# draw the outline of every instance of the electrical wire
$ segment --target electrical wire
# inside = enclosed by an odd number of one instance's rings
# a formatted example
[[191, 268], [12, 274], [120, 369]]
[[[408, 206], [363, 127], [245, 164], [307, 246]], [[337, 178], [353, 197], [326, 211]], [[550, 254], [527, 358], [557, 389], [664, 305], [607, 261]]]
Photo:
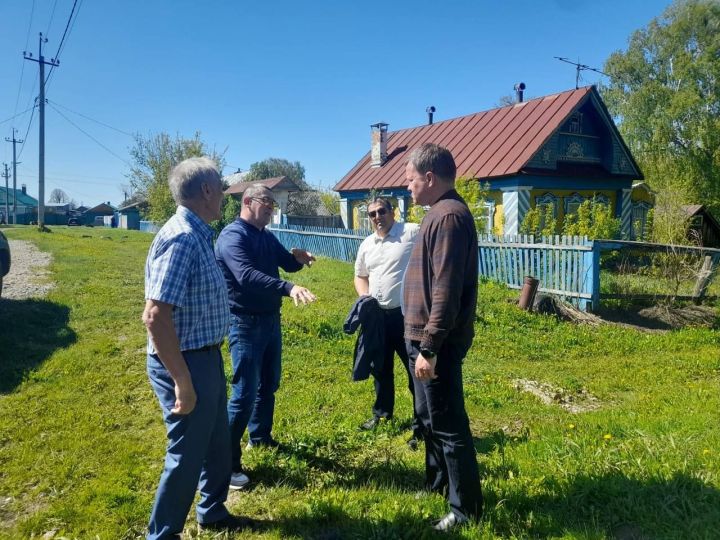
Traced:
[[34, 111], [37, 106], [38, 105], [33, 105], [32, 110], [31, 117], [22, 143], [16, 159], [19, 160], [20, 156], [21, 156], [24, 149], [26, 143], [28, 139], [27, 139], [34, 117]]
[[60, 116], [93, 141], [109, 153], [127, 165], [131, 167], [133, 166], [130, 163], [120, 156], [111, 150], [106, 146], [94, 137], [81, 128], [71, 120], [51, 103], [49, 103], [50, 107], [56, 111]]
[[[13, 114], [17, 114], [17, 110], [19, 102], [24, 76], [25, 59], [23, 59], [21, 70], [20, 82], [19, 83], [14, 112]], [[28, 28], [26, 38], [25, 51], [28, 48], [29, 40], [32, 24], [34, 14], [35, 4], [35, 0], [33, 0]]]
[[[78, 4], [78, 0], [74, 0], [73, 6], [70, 15], [66, 24], [65, 28], [56, 53], [54, 57], [54, 60], [58, 61], [68, 33], [76, 8]], [[56, 66], [52, 65], [49, 71], [48, 75], [46, 79], [46, 92], [52, 75]], [[75, 20], [78, 18], [75, 16]], [[78, 12], [79, 14], [79, 7]], [[74, 22], [73, 25], [74, 28]]]
[[46, 32], [45, 36], [49, 35], [50, 30], [54, 17], [54, 16], [56, 9], [57, 4], [57, 0], [54, 0], [53, 7], [52, 9], [50, 18]]
[[88, 116], [73, 110], [69, 108], [58, 103], [48, 99], [48, 103], [52, 103], [53, 105], [58, 106], [67, 111], [82, 117], [86, 119], [118, 132], [127, 136], [134, 137], [134, 134], [121, 130], [101, 121], [92, 118]]
[[0, 125], [8, 122], [12, 120], [25, 114], [34, 108], [35, 107], [31, 107], [29, 108], [6, 119], [7, 120], [0, 121]]

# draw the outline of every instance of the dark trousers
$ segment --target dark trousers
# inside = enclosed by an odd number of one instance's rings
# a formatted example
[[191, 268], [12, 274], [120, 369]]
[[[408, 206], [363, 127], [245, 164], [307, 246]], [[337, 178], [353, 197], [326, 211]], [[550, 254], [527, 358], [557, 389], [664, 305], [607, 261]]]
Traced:
[[183, 355], [188, 367], [197, 396], [196, 406], [187, 416], [170, 413], [175, 404], [175, 384], [168, 371], [156, 355], [147, 355], [147, 370], [150, 382], [160, 403], [167, 430], [168, 441], [164, 468], [160, 480], [151, 514], [147, 538], [151, 540], [179, 537], [197, 490], [200, 490], [200, 499], [196, 507], [198, 523], [212, 523], [229, 515], [224, 503], [227, 497], [231, 471], [230, 454], [230, 441], [226, 410], [226, 383], [220, 350], [216, 348], [208, 351], [184, 351]]
[[[394, 377], [394, 360], [395, 352], [399, 356], [407, 376], [409, 390], [413, 398], [413, 405], [415, 400], [415, 392], [413, 380], [409, 370], [408, 355], [404, 337], [404, 318], [400, 308], [382, 311], [384, 317], [385, 337], [384, 359], [381, 372], [374, 376], [374, 382], [376, 397], [372, 410], [375, 417], [392, 418], [394, 411], [395, 398]], [[414, 434], [421, 436], [420, 423], [416, 414], [414, 414], [412, 428]]]
[[419, 353], [419, 341], [407, 341], [410, 369], [415, 385], [415, 402], [416, 412], [422, 424], [426, 453], [426, 487], [433, 492], [446, 493], [452, 511], [461, 518], [480, 519], [483, 502], [475, 450], [463, 399], [462, 362], [465, 351], [451, 344], [445, 344], [437, 354], [436, 378], [429, 381], [419, 381], [414, 375], [416, 359]]
[[242, 452], [240, 445], [242, 437], [247, 428], [249, 435], [249, 440], [254, 443], [268, 443], [272, 438], [272, 432], [275, 402], [275, 394], [279, 387], [281, 378], [281, 342], [280, 313], [259, 314], [243, 314], [232, 317], [228, 338], [233, 370], [231, 394], [228, 404], [228, 419], [230, 427], [230, 442], [232, 467], [234, 472], [240, 471]]

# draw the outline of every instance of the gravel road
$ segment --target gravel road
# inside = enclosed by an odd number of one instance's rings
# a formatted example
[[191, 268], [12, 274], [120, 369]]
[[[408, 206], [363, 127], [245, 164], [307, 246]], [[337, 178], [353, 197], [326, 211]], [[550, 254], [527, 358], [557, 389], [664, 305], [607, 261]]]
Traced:
[[2, 298], [13, 299], [19, 299], [44, 297], [53, 286], [48, 269], [51, 259], [50, 253], [40, 251], [31, 241], [15, 240], [9, 239], [11, 258], [11, 265], [10, 272], [3, 278]]

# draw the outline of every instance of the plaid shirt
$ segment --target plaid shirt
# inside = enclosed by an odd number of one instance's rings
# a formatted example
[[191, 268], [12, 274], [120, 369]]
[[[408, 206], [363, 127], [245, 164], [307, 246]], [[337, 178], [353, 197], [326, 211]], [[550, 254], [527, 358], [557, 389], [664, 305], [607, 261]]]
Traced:
[[[145, 298], [173, 305], [173, 320], [180, 343], [181, 351], [196, 349], [222, 342], [228, 330], [230, 317], [227, 292], [222, 273], [215, 260], [212, 243], [213, 230], [190, 210], [182, 206], [178, 206], [176, 214], [172, 216], [157, 234], [151, 245], [145, 268]], [[147, 350], [150, 355], [156, 353], [152, 341], [149, 336]]]
[[478, 281], [478, 256], [477, 237], [473, 218], [465, 202], [455, 190], [450, 190], [435, 203], [423, 219], [405, 274], [404, 295], [405, 339], [420, 341], [420, 347], [438, 353], [445, 342], [457, 344], [467, 350], [471, 346], [474, 334], [474, 326]]

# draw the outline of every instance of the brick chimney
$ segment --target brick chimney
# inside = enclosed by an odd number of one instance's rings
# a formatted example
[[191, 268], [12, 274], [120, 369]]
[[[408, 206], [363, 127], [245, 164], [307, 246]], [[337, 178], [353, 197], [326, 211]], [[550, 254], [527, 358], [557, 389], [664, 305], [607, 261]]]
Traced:
[[371, 167], [381, 167], [387, 159], [387, 132], [388, 124], [380, 122], [376, 124], [371, 125]]
[[27, 188], [26, 184], [22, 184], [21, 189], [22, 194], [25, 195], [27, 194]]

